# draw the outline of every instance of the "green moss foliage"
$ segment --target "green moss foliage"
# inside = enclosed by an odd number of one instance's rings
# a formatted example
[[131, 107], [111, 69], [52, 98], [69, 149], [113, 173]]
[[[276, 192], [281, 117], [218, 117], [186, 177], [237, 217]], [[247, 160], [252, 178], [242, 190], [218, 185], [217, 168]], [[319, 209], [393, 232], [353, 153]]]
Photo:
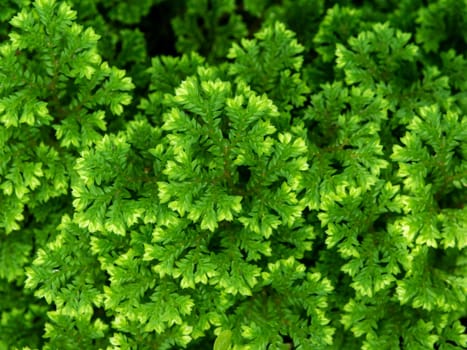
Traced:
[[463, 349], [467, 347], [467, 118], [466, 48], [467, 4], [464, 0], [403, 1], [243, 0], [121, 0], [4, 0], [0, 5], [0, 349], [103, 349], [326, 350]]

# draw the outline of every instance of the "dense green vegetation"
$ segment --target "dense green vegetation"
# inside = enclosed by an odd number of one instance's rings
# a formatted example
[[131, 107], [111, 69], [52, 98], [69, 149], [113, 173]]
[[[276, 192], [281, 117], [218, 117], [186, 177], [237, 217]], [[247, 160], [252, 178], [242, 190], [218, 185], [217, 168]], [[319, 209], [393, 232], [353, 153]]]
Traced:
[[0, 349], [252, 349], [379, 349], [466, 349], [465, 327], [467, 322], [467, 58], [467, 0], [371, 0], [173, 0], [3, 0], [0, 11]]

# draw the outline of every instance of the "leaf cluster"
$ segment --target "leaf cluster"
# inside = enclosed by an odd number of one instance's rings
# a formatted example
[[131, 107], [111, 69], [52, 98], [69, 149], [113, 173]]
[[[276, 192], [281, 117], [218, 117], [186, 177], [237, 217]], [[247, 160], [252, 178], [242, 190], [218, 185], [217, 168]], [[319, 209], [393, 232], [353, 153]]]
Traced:
[[[294, 349], [460, 349], [466, 347], [467, 233], [467, 85], [465, 81], [465, 2], [438, 0], [427, 5], [418, 0], [388, 1], [275, 1], [269, 0], [137, 1], [92, 0], [67, 2], [56, 0], [9, 0], [0, 4], [0, 348], [23, 349]], [[155, 17], [161, 20], [159, 28], [151, 25]]]

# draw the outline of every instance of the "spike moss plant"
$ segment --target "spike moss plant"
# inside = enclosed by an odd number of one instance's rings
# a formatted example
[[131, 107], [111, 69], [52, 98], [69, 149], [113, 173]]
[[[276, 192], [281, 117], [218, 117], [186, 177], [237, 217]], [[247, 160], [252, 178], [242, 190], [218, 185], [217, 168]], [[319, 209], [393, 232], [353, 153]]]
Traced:
[[355, 349], [462, 349], [467, 347], [467, 104], [467, 2], [463, 0], [402, 1], [247, 0], [123, 1], [100, 0], [6, 0], [0, 6], [0, 349], [212, 349], [216, 350]]

